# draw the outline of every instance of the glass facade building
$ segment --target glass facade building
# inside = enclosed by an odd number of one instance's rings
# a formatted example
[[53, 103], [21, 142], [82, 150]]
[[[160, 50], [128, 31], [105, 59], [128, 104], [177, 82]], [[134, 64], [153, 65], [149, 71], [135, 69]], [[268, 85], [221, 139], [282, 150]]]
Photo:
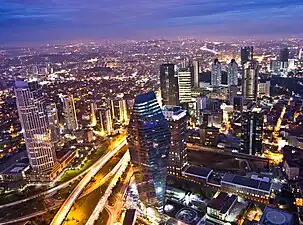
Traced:
[[153, 207], [158, 209], [162, 213], [165, 200], [166, 181], [167, 173], [168, 156], [170, 145], [170, 133], [168, 125], [158, 103], [154, 92], [149, 92], [136, 97], [130, 119], [128, 130], [128, 138], [127, 138], [132, 162], [135, 172], [135, 177], [139, 193], [140, 199], [147, 207]]
[[41, 174], [49, 174], [52, 170], [56, 162], [56, 156], [54, 147], [51, 138], [51, 132], [49, 128], [48, 116], [46, 106], [45, 99], [43, 95], [42, 90], [40, 86], [37, 81], [31, 81], [17, 80], [15, 83], [15, 92], [20, 122], [21, 124], [30, 164], [34, 172]]
[[185, 140], [185, 136], [187, 119], [187, 114], [185, 110], [178, 106], [164, 106], [163, 113], [169, 125], [171, 134], [171, 141], [169, 155], [168, 169], [168, 173], [172, 175], [181, 176], [182, 174], [182, 169], [188, 164], [187, 159], [187, 149]]
[[160, 66], [160, 84], [161, 88], [162, 104], [165, 105], [179, 105], [178, 78], [177, 69], [176, 65], [172, 64], [164, 64]]

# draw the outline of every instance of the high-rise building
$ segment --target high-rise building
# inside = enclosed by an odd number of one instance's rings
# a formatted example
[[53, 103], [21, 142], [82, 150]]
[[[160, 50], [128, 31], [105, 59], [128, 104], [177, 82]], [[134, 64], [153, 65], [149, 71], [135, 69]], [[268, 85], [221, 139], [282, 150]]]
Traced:
[[100, 111], [100, 121], [102, 125], [101, 128], [104, 130], [102, 131], [108, 135], [111, 135], [113, 131], [113, 123], [111, 111], [108, 107], [107, 109], [106, 109], [102, 111]]
[[287, 69], [288, 67], [289, 53], [289, 49], [287, 48], [285, 48], [281, 50], [280, 55], [280, 60], [282, 65], [282, 69]]
[[253, 60], [253, 50], [254, 50], [253, 46], [244, 46], [246, 47], [242, 47], [241, 50], [241, 63], [242, 65], [248, 62]]
[[258, 80], [259, 66], [257, 62], [258, 61], [250, 61], [245, 64], [244, 65], [243, 75], [242, 80], [242, 93], [245, 106], [246, 105], [257, 100], [258, 94]]
[[90, 126], [91, 126], [93, 127], [97, 125], [96, 110], [97, 107], [95, 102], [91, 102], [90, 105], [91, 114], [90, 116], [91, 122]]
[[53, 143], [57, 143], [60, 139], [59, 121], [57, 107], [55, 106], [57, 105], [53, 103], [49, 105], [48, 104], [46, 109], [47, 111], [48, 119], [50, 132], [51, 134], [51, 140]]
[[173, 64], [164, 64], [160, 66], [160, 79], [161, 93], [163, 105], [179, 105], [178, 79], [177, 70], [176, 66]]
[[221, 64], [218, 59], [215, 59], [212, 65], [211, 74], [211, 86], [213, 87], [217, 87], [221, 85], [222, 76], [221, 65]]
[[271, 84], [270, 80], [260, 80], [258, 83], [258, 97], [262, 98], [263, 96], [270, 97], [270, 88]]
[[181, 70], [178, 72], [178, 76], [179, 98], [180, 103], [187, 103], [192, 101], [191, 92], [191, 74], [189, 70], [187, 69], [183, 69], [185, 70]]
[[235, 60], [236, 59], [232, 59], [230, 63], [228, 65], [228, 69], [227, 73], [228, 79], [227, 78], [228, 82], [228, 85], [231, 86], [237, 86], [238, 84], [238, 65]]
[[242, 117], [241, 128], [242, 126], [241, 141], [240, 145], [241, 149], [241, 152], [247, 154], [254, 155], [257, 153], [261, 153], [262, 149], [262, 143], [263, 121], [263, 115], [260, 108], [253, 106], [251, 108], [247, 109], [242, 112]]
[[74, 100], [72, 95], [67, 95], [69, 96], [62, 96], [63, 107], [63, 111], [66, 125], [66, 128], [70, 131], [74, 131], [78, 129], [78, 123], [75, 106]]
[[122, 124], [127, 124], [128, 120], [127, 104], [126, 100], [122, 99], [116, 99], [114, 100], [110, 100], [110, 106], [112, 114], [112, 119]]
[[193, 61], [193, 86], [196, 88], [200, 87], [199, 86], [199, 62], [197, 61]]
[[50, 131], [49, 127], [48, 118], [45, 101], [41, 88], [37, 81], [33, 81], [17, 80], [15, 83], [15, 92], [19, 117], [21, 124], [28, 155], [29, 160], [31, 167], [35, 173], [44, 174], [50, 174], [56, 162], [56, 156], [54, 147], [51, 141]]
[[186, 114], [186, 110], [182, 110], [182, 108], [178, 106], [164, 106], [163, 111], [164, 116], [168, 123], [170, 128], [171, 137], [171, 141], [169, 153], [168, 172], [169, 174], [174, 175], [180, 176], [183, 168], [187, 165], [187, 151], [185, 139], [186, 128], [187, 118]]
[[160, 211], [163, 211], [165, 199], [166, 182], [168, 157], [170, 145], [170, 133], [168, 124], [163, 114], [153, 91], [136, 96], [128, 128], [128, 143], [131, 157], [131, 161], [135, 170], [135, 177], [140, 199], [147, 206], [156, 208]]
[[206, 96], [198, 96], [196, 99], [196, 116], [198, 119], [200, 124], [202, 124], [203, 111], [204, 110], [207, 108], [207, 100]]

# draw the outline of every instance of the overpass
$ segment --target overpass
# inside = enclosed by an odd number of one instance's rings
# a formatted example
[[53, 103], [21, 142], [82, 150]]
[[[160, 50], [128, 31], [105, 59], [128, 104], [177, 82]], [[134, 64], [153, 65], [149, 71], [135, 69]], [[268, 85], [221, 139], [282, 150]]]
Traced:
[[72, 192], [65, 201], [53, 219], [50, 225], [61, 225], [64, 221], [71, 208], [76, 200], [80, 195], [84, 189], [91, 180], [104, 165], [117, 153], [118, 153], [121, 148], [127, 144], [126, 139], [127, 138], [123, 138], [115, 147], [114, 149], [106, 154], [101, 158], [91, 167], [89, 171], [73, 190]]

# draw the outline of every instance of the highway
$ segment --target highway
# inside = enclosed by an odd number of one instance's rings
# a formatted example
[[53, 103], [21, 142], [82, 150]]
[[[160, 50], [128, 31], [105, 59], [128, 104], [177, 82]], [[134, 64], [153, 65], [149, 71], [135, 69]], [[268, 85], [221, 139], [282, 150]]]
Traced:
[[113, 149], [114, 150], [110, 151], [102, 157], [91, 167], [90, 168], [88, 172], [85, 176], [78, 184], [74, 189], [72, 192], [65, 201], [53, 219], [51, 223], [51, 225], [61, 225], [65, 219], [72, 206], [78, 197], [79, 197], [83, 190], [99, 170], [124, 146], [127, 144], [126, 139], [127, 138], [123, 138]]
[[14, 224], [26, 221], [29, 221], [31, 219], [44, 214], [50, 211], [51, 210], [56, 209], [60, 207], [61, 206], [59, 205], [58, 204], [54, 205], [50, 207], [36, 212], [32, 214], [17, 218], [9, 221], [1, 222], [0, 221], [0, 225]]
[[116, 185], [116, 184], [120, 177], [123, 173], [127, 167], [128, 163], [130, 160], [130, 158], [129, 151], [127, 151], [119, 162], [115, 168], [119, 168], [118, 169], [109, 185], [106, 190], [105, 193], [99, 201], [93, 212], [86, 223], [86, 225], [94, 225], [95, 221], [98, 219], [100, 214], [104, 208], [107, 202], [108, 198], [111, 194], [112, 190]]
[[[42, 196], [47, 195], [62, 189], [68, 186], [72, 183], [84, 176], [91, 168], [97, 164], [97, 162], [95, 162], [92, 166], [88, 168], [84, 171], [75, 177], [59, 185], [48, 190], [35, 195], [29, 197], [24, 199], [19, 200], [1, 205], [0, 204], [0, 209], [1, 209], [17, 205]], [[126, 140], [126, 138], [124, 136], [120, 141]]]

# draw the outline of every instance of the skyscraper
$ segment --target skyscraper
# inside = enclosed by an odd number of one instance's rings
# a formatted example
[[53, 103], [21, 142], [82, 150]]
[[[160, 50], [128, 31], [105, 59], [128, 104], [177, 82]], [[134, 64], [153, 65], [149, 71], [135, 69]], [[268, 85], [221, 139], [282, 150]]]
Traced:
[[193, 61], [193, 86], [196, 88], [200, 87], [199, 86], [199, 62], [197, 61]]
[[47, 105], [46, 109], [47, 111], [49, 126], [51, 137], [51, 141], [54, 143], [58, 142], [60, 139], [59, 122], [58, 113], [57, 109], [56, 104], [52, 103], [54, 104]]
[[227, 73], [228, 79], [228, 85], [231, 86], [237, 86], [238, 84], [238, 65], [235, 60], [236, 59], [232, 59], [230, 63], [228, 65], [228, 69]]
[[259, 66], [257, 62], [258, 61], [250, 61], [244, 64], [244, 65], [242, 81], [242, 92], [244, 103], [244, 105], [248, 105], [249, 103], [254, 102], [257, 100], [258, 94], [258, 80]]
[[178, 76], [179, 98], [180, 103], [187, 103], [192, 101], [191, 92], [191, 74], [189, 70], [187, 69], [183, 69], [178, 72]]
[[221, 85], [222, 76], [221, 65], [221, 64], [218, 59], [215, 59], [212, 65], [211, 74], [211, 86], [213, 87], [217, 87]]
[[113, 123], [112, 118], [111, 111], [108, 107], [107, 109], [100, 110], [99, 114], [100, 122], [100, 129], [101, 133], [109, 135], [111, 135], [113, 131]]
[[241, 152], [247, 154], [254, 155], [257, 153], [261, 153], [262, 149], [262, 142], [263, 120], [263, 115], [260, 108], [254, 106], [242, 112], [242, 121], [241, 128], [242, 126], [241, 141], [240, 145], [241, 149]]
[[288, 67], [289, 53], [289, 49], [287, 48], [285, 48], [281, 50], [280, 54], [280, 58], [282, 69], [287, 69]]
[[187, 150], [185, 140], [186, 125], [187, 121], [186, 110], [182, 110], [182, 108], [178, 106], [165, 106], [163, 109], [164, 116], [168, 123], [170, 128], [171, 137], [171, 141], [169, 153], [168, 172], [169, 174], [174, 175], [180, 176], [183, 168], [187, 165]]
[[242, 47], [241, 50], [241, 63], [242, 65], [248, 62], [253, 60], [253, 50], [254, 50], [253, 46], [244, 46], [246, 47]]
[[50, 132], [47, 113], [46, 108], [45, 100], [43, 96], [42, 90], [37, 81], [31, 81], [17, 80], [15, 83], [15, 92], [19, 117], [23, 131], [24, 138], [27, 150], [29, 161], [32, 168], [34, 172], [41, 174], [49, 174], [51, 173], [56, 161], [56, 156], [54, 147], [51, 141]]
[[178, 79], [176, 67], [174, 64], [164, 64], [160, 66], [160, 79], [161, 93], [163, 105], [179, 105], [179, 101], [178, 84]]
[[62, 98], [63, 104], [63, 108], [64, 116], [67, 128], [70, 131], [74, 131], [78, 129], [78, 123], [75, 106], [73, 96], [71, 95], [67, 96], [63, 96]]
[[167, 171], [168, 156], [170, 145], [170, 130], [155, 96], [154, 91], [136, 96], [128, 128], [128, 141], [132, 164], [133, 164], [135, 171], [135, 177], [141, 201], [147, 206], [156, 208], [162, 212], [165, 200], [166, 181]]

